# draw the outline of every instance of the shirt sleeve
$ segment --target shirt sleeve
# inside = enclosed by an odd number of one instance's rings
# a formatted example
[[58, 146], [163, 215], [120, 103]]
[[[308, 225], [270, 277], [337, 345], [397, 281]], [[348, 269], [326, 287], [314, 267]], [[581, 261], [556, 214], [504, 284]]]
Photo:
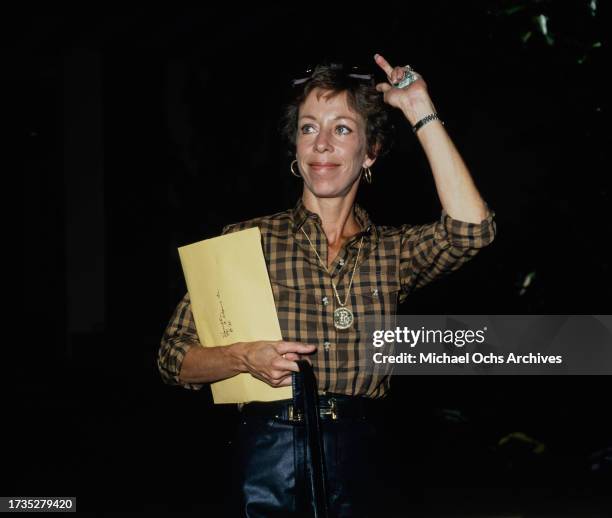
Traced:
[[434, 280], [458, 269], [477, 254], [480, 249], [490, 244], [496, 235], [495, 212], [486, 205], [487, 215], [480, 223], [472, 223], [454, 219], [443, 209], [439, 220], [429, 224], [419, 225], [401, 225], [400, 280], [403, 289], [400, 298], [400, 303], [404, 300], [409, 292], [421, 288]]
[[189, 294], [187, 292], [177, 306], [163, 335], [159, 349], [157, 363], [163, 382], [169, 385], [178, 385], [191, 390], [199, 390], [205, 385], [202, 383], [184, 383], [179, 380], [179, 375], [184, 358], [188, 350], [192, 347], [201, 347], [198, 337], [191, 309]]

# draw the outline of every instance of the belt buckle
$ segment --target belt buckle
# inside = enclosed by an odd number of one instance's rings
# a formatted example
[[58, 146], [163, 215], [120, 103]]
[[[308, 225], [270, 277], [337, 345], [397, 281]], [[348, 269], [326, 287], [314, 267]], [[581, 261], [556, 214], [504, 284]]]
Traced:
[[[321, 416], [330, 415], [332, 420], [338, 420], [337, 405], [335, 398], [329, 398], [330, 408], [322, 408], [319, 412]], [[303, 421], [303, 415], [299, 411], [294, 408], [293, 404], [288, 404], [288, 420], [294, 422], [299, 422]]]
[[330, 408], [324, 408], [320, 410], [320, 415], [331, 415], [331, 419], [333, 420], [337, 420], [338, 418], [336, 400], [335, 398], [329, 398]]
[[293, 404], [289, 404], [288, 407], [288, 420], [294, 422], [300, 422], [303, 420], [303, 416], [299, 411], [294, 408]]

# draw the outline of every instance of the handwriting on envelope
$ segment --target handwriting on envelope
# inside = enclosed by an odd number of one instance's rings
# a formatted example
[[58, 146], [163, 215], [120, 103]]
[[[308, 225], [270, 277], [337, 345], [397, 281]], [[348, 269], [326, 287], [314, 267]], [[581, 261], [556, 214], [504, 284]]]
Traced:
[[[261, 234], [259, 228], [255, 227], [202, 241], [178, 248], [179, 254], [191, 302], [192, 311], [200, 342], [204, 346], [221, 346], [239, 342], [249, 342], [263, 340], [281, 340], [282, 336], [272, 291], [261, 244]], [[292, 387], [274, 388], [246, 373], [242, 373], [234, 377], [211, 384], [214, 403], [243, 403], [253, 401], [273, 401], [292, 397]]]

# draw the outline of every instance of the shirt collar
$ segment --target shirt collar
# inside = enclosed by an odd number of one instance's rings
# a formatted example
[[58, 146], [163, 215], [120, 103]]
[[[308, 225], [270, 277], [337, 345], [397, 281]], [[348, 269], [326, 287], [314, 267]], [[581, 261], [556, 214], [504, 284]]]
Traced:
[[[378, 238], [378, 233], [376, 227], [372, 222], [367, 212], [359, 204], [355, 203], [354, 208], [355, 219], [363, 231], [359, 233], [352, 239], [355, 240], [363, 235], [371, 238], [373, 242], [377, 242]], [[311, 211], [306, 208], [301, 197], [300, 197], [292, 211], [293, 229], [295, 233], [299, 232], [301, 228], [309, 217], [321, 225], [321, 221], [319, 215]]]

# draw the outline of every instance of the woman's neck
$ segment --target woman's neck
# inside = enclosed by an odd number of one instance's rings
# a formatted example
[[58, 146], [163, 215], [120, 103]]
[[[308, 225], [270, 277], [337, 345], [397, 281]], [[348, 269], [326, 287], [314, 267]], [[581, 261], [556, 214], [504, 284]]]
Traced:
[[309, 191], [305, 189], [302, 198], [305, 207], [310, 211], [318, 214], [321, 219], [323, 230], [326, 236], [329, 247], [336, 248], [340, 248], [344, 242], [361, 230], [361, 229], [355, 218], [353, 209], [355, 196], [346, 196], [334, 198], [320, 198], [315, 196]]

